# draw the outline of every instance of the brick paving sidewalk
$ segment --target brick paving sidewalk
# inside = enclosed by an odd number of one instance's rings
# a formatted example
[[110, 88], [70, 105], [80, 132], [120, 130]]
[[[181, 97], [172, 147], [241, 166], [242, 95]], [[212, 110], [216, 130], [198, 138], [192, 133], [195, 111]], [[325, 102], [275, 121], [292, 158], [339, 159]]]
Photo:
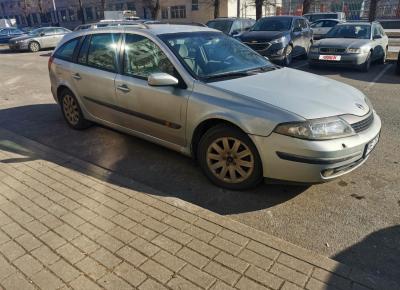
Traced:
[[397, 284], [382, 280], [259, 231], [227, 218], [175, 198], [164, 196], [159, 192], [124, 177], [59, 152], [0, 128], [0, 288], [21, 290], [38, 289], [167, 289], [360, 289], [399, 289]]

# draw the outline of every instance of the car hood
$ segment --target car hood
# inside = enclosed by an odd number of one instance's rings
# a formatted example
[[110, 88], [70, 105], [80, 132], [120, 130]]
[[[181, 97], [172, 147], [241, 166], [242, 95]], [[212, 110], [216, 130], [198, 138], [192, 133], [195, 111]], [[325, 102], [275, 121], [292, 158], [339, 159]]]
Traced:
[[33, 38], [32, 36], [24, 35], [20, 36], [10, 39], [12, 40], [10, 41], [16, 41], [27, 40]]
[[325, 47], [346, 48], [359, 48], [365, 45], [369, 44], [370, 40], [366, 39], [360, 39], [340, 38], [324, 38], [326, 39], [319, 40], [316, 44], [321, 47]]
[[287, 34], [289, 32], [275, 31], [250, 31], [243, 33], [240, 37], [241, 41], [246, 42], [251, 42], [255, 41], [260, 42], [267, 42], [281, 37]]
[[232, 94], [237, 94], [255, 99], [296, 114], [306, 119], [310, 119], [327, 117], [348, 114], [363, 116], [370, 110], [363, 93], [353, 87], [343, 83], [313, 74], [293, 69], [285, 68], [281, 68], [276, 70], [251, 76], [223, 81], [208, 83], [209, 86], [227, 91]]

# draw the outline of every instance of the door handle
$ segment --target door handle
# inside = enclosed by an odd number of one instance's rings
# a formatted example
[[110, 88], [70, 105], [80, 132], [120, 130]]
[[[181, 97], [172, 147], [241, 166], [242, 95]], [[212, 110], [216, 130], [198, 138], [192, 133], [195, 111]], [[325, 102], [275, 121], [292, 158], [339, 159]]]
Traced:
[[73, 73], [72, 76], [74, 79], [80, 80], [81, 78], [80, 74], [78, 73]]
[[117, 86], [117, 89], [123, 92], [125, 92], [125, 93], [130, 91], [129, 87], [125, 84], [120, 84], [122, 85]]

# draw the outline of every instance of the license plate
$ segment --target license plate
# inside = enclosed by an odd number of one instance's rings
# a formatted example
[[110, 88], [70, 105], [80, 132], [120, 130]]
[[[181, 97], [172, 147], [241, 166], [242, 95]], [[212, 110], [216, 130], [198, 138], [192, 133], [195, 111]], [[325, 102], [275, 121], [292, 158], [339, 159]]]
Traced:
[[379, 134], [366, 145], [364, 153], [364, 157], [368, 156], [375, 147], [379, 141]]
[[333, 61], [339, 61], [341, 60], [341, 56], [339, 55], [320, 55], [319, 58], [320, 60]]

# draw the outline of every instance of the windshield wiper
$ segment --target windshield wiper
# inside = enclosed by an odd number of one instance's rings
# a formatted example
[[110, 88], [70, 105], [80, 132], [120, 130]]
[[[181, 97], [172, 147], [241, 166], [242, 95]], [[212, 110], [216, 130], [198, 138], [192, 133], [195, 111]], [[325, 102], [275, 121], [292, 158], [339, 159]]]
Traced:
[[220, 74], [212, 75], [204, 77], [204, 80], [208, 81], [222, 78], [237, 77], [241, 77], [253, 75], [255, 73], [252, 73], [248, 71], [240, 71], [236, 72], [233, 72]]

